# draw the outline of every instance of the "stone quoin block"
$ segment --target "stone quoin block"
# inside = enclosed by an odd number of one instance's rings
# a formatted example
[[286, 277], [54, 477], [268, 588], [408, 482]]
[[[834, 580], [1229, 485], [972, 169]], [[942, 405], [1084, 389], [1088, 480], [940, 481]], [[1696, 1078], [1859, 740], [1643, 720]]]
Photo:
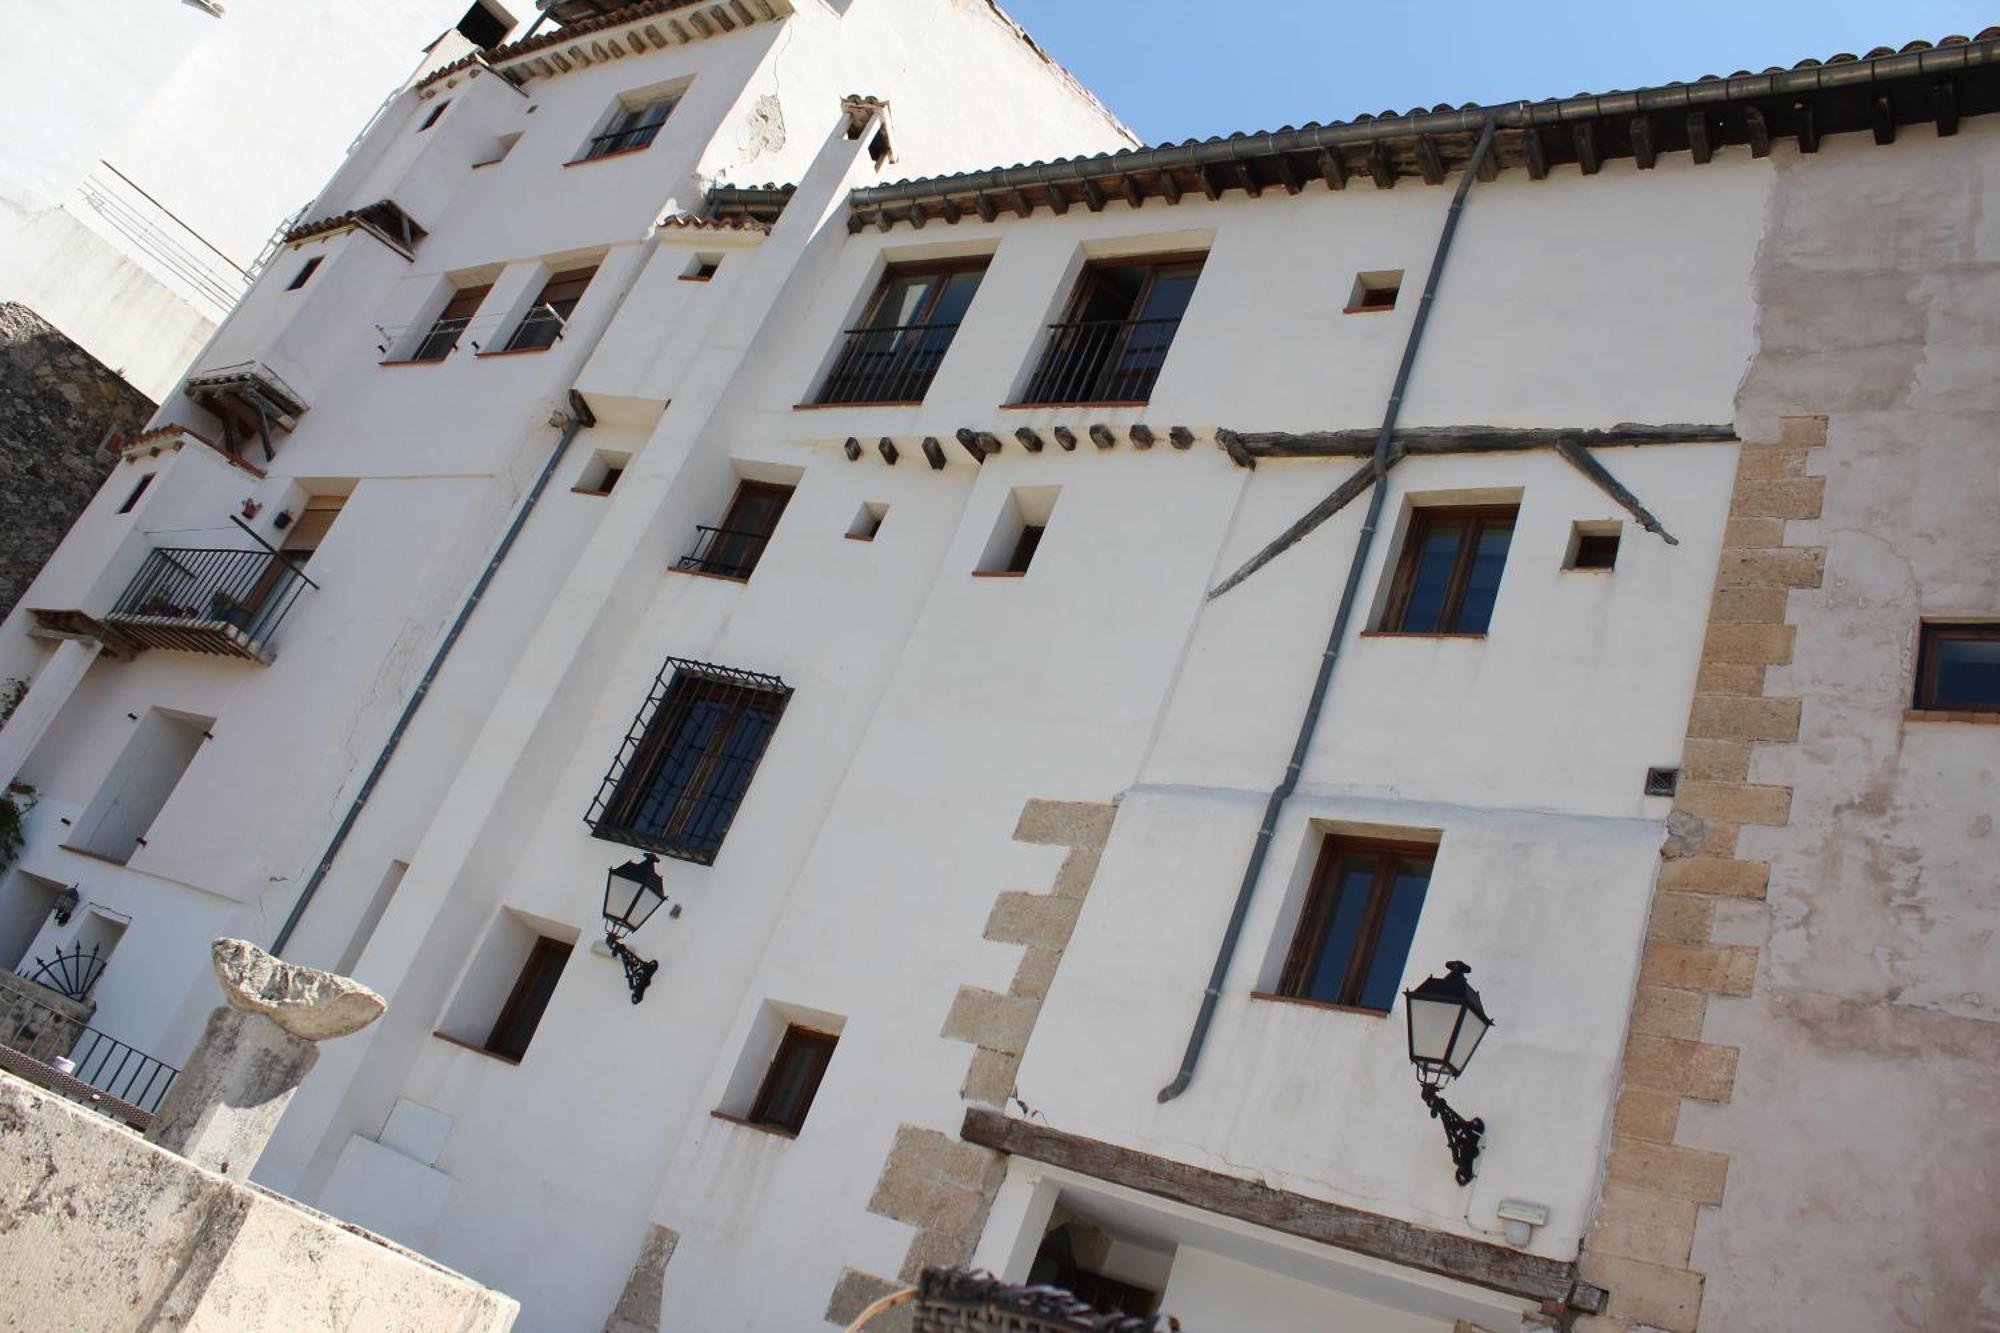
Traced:
[[1703, 1283], [1702, 1276], [1679, 1269], [1643, 1262], [1609, 1254], [1586, 1253], [1585, 1277], [1612, 1292], [1607, 1312], [1614, 1319], [1640, 1322], [1666, 1333], [1693, 1333], [1699, 1313]]
[[1718, 570], [1718, 581], [1723, 587], [1756, 586], [1780, 588], [1815, 588], [1821, 586], [1825, 556], [1818, 548], [1783, 548], [1726, 549], [1722, 552]]
[[1706, 896], [1682, 894], [1662, 891], [1656, 895], [1648, 927], [1648, 938], [1670, 944], [1705, 944], [1709, 942], [1714, 899]]
[[984, 931], [984, 938], [998, 942], [1042, 947], [1059, 951], [1067, 943], [1081, 909], [1081, 899], [1011, 891], [1002, 893], [994, 905]]
[[1791, 796], [1791, 788], [1750, 784], [1703, 783], [1682, 782], [1675, 801], [1680, 808], [1700, 817], [1743, 824], [1782, 826], [1788, 821]]
[[1626, 1051], [1626, 1080], [1632, 1087], [1645, 1088], [1711, 1101], [1727, 1102], [1733, 1089], [1739, 1054], [1737, 1048], [1698, 1042], [1635, 1034], [1628, 1039]]
[[1682, 781], [1737, 782], [1747, 782], [1752, 747], [1748, 741], [1714, 738], [1691, 739], [1684, 743], [1681, 766]]
[[1723, 1200], [1728, 1164], [1726, 1155], [1688, 1147], [1614, 1136], [1606, 1167], [1606, 1181], [1661, 1193], [1700, 1204], [1719, 1205]]
[[1781, 586], [1724, 585], [1717, 587], [1711, 603], [1710, 624], [1747, 624], [1770, 625], [1783, 623], [1787, 606], [1787, 590]]
[[1593, 1253], [1610, 1254], [1646, 1263], [1684, 1267], [1690, 1255], [1698, 1208], [1693, 1202], [1627, 1186], [1607, 1186], [1600, 1197], [1597, 1218], [1586, 1243]]
[[1659, 881], [1660, 889], [1731, 897], [1762, 898], [1767, 891], [1770, 869], [1767, 862], [1705, 857], [1694, 857], [1663, 863]]
[[1762, 695], [1765, 667], [1747, 664], [1704, 662], [1698, 669], [1695, 686], [1697, 696], [1727, 696], [1754, 697]]
[[[844, 1268], [837, 1280], [824, 1315], [825, 1322], [843, 1327], [851, 1323], [877, 1300], [903, 1289], [903, 1285], [851, 1268]], [[869, 1333], [874, 1333], [875, 1324], [871, 1324]]]
[[940, 1032], [942, 1036], [1017, 1055], [1023, 1052], [1039, 1011], [1040, 996], [1011, 995], [973, 987], [960, 987]]
[[1794, 626], [1787, 624], [1762, 625], [1712, 624], [1707, 631], [1702, 650], [1703, 662], [1756, 664], [1765, 665], [1791, 662], [1796, 630]]
[[1020, 1061], [1018, 1056], [980, 1047], [974, 1054], [961, 1089], [961, 1098], [967, 1101], [1002, 1108], [1014, 1090]]
[[1679, 1094], [1627, 1085], [1620, 1093], [1615, 1104], [1612, 1131], [1614, 1135], [1661, 1143], [1671, 1143], [1677, 1127], [1680, 1098]]
[[1689, 736], [1760, 741], [1793, 741], [1798, 737], [1802, 703], [1799, 698], [1749, 698], [1697, 695], [1693, 703], [1688, 728]]
[[1692, 1041], [1700, 1039], [1706, 1010], [1706, 998], [1703, 992], [1653, 985], [1640, 985], [1636, 992], [1631, 1024], [1633, 1032]]
[[1654, 943], [1649, 945], [1641, 958], [1640, 985], [1658, 985], [1732, 995], [1749, 995], [1754, 985], [1758, 951], [1750, 947], [1726, 945], [1683, 946]]
[[1737, 482], [1729, 513], [1732, 518], [1814, 519], [1821, 515], [1825, 477], [1802, 476], [1770, 479], [1747, 479]]
[[1740, 457], [1736, 476], [1740, 479], [1773, 479], [1803, 476], [1809, 452], [1808, 448], [1780, 443], [1744, 444]]

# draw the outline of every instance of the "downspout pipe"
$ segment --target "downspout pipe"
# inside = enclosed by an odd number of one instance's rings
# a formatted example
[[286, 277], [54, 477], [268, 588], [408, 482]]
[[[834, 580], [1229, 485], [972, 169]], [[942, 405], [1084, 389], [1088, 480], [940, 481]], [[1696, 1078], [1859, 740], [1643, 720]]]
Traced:
[[572, 388], [568, 396], [569, 408], [560, 434], [538, 476], [518, 507], [500, 542], [461, 607], [399, 715], [389, 735], [271, 946], [271, 953], [281, 956], [319, 889], [469, 621], [515, 543], [559, 464], [580, 429], [595, 425], [595, 419], [582, 395]]
[[1161, 1104], [1175, 1099], [1188, 1088], [1202, 1052], [1227, 973], [1232, 962], [1253, 893], [1270, 848], [1282, 808], [1295, 789], [1320, 718], [1339, 655], [1359, 594], [1362, 576], [1384, 508], [1387, 472], [1392, 464], [1391, 443], [1405, 393], [1469, 189], [1491, 147], [1496, 125], [1491, 117], [1483, 123], [1478, 140], [1450, 203], [1371, 456], [1373, 479], [1368, 507], [1348, 569], [1339, 605], [1283, 778], [1272, 792], [1244, 872], [1207, 987], [1177, 1075], [1156, 1097]]

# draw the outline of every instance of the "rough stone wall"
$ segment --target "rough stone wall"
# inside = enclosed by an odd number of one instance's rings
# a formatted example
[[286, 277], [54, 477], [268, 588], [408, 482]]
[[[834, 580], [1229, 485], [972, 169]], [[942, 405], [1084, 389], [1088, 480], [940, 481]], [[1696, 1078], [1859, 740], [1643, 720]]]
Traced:
[[52, 1063], [55, 1058], [68, 1055], [95, 1012], [94, 1000], [78, 1001], [28, 979], [0, 970], [0, 1045], [20, 1052], [44, 1063]]
[[1784, 1333], [1801, 1329], [2000, 1329], [2000, 1159], [1990, 1133], [2000, 1096], [2000, 891], [2000, 726], [1910, 711], [1921, 619], [2000, 618], [2000, 172], [2000, 125], [1985, 116], [1948, 138], [1909, 128], [1889, 147], [1846, 135], [1807, 157], [1782, 147], [1758, 274], [1759, 349], [1737, 399], [1739, 433], [1773, 443], [1745, 447], [1730, 541], [1763, 544], [1724, 554], [1725, 580], [1763, 571], [1760, 584], [1719, 588], [1688, 747], [1682, 810], [1660, 883], [1599, 1217], [1583, 1271], [1611, 1288], [1613, 1319], [1589, 1327]]
[[[960, 1095], [967, 1101], [998, 1107], [1012, 1094], [1019, 1062], [1094, 878], [1116, 814], [1116, 804], [1034, 800], [1027, 801], [1013, 836], [1016, 841], [1069, 848], [1049, 892], [1005, 891], [995, 903], [983, 934], [987, 940], [1023, 946], [1024, 951], [1007, 993], [961, 986], [944, 1023], [942, 1036], [970, 1043], [975, 1049]], [[830, 1298], [825, 1319], [844, 1326], [881, 1296], [914, 1283], [926, 1268], [968, 1264], [1006, 1170], [1004, 1155], [923, 1126], [904, 1124], [899, 1130], [868, 1207], [917, 1228], [897, 1282], [850, 1268], [843, 1271]], [[911, 1310], [903, 1308], [871, 1322], [870, 1332], [901, 1333], [910, 1327]]]
[[116, 461], [98, 447], [110, 432], [135, 433], [144, 427], [156, 404], [25, 306], [0, 302], [0, 616], [7, 615]]

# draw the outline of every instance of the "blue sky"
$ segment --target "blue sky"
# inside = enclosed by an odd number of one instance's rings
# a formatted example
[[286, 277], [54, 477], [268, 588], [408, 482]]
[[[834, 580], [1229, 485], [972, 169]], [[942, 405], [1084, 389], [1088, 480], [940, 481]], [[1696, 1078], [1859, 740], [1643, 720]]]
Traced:
[[1058, 60], [1072, 70], [1148, 143], [1340, 119], [1439, 103], [1494, 102], [1630, 88], [1775, 65], [1958, 33], [1968, 36], [2000, 20], [2000, 4], [1929, 0], [1681, 0], [1671, 5], [1635, 5], [1626, 0], [1532, 0], [1526, 4], [1441, 0], [1421, 5], [1389, 0], [999, 0]]

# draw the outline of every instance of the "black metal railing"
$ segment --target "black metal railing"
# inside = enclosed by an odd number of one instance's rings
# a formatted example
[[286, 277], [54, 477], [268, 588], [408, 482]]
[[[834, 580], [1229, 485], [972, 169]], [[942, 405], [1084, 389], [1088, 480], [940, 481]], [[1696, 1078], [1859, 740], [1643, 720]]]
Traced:
[[648, 124], [639, 124], [593, 136], [589, 141], [581, 159], [586, 161], [646, 147], [656, 138], [665, 120], [661, 120]]
[[303, 590], [313, 582], [288, 560], [264, 549], [155, 548], [106, 618], [134, 637], [153, 646], [227, 652], [203, 640], [204, 635], [261, 651]]
[[471, 322], [471, 317], [455, 317], [436, 320], [407, 359], [416, 362], [443, 361], [454, 349], [461, 335]]
[[1049, 325], [1049, 340], [1022, 402], [1039, 404], [1142, 402], [1148, 399], [1181, 320], [1173, 318], [1072, 322]]
[[758, 563], [771, 536], [769, 532], [743, 530], [697, 525], [697, 539], [693, 550], [677, 562], [677, 569], [739, 579], [747, 579]]
[[959, 327], [956, 323], [851, 329], [845, 334], [846, 342], [815, 402], [820, 405], [917, 402], [923, 398]]
[[57, 992], [72, 1000], [84, 1001], [101, 978], [106, 965], [100, 944], [93, 943], [88, 951], [78, 942], [69, 952], [57, 950], [52, 959], [45, 961], [39, 957], [34, 958], [34, 971], [16, 973], [37, 984]]
[[147, 1113], [155, 1112], [181, 1070], [27, 996], [10, 996], [5, 1004], [6, 1024], [0, 1031], [0, 1054], [24, 1058], [0, 1059], [10, 1071], [78, 1100], [88, 1100], [82, 1085]]
[[549, 304], [537, 304], [526, 313], [509, 338], [504, 350], [515, 351], [546, 349], [562, 338], [566, 326], [566, 315]]

